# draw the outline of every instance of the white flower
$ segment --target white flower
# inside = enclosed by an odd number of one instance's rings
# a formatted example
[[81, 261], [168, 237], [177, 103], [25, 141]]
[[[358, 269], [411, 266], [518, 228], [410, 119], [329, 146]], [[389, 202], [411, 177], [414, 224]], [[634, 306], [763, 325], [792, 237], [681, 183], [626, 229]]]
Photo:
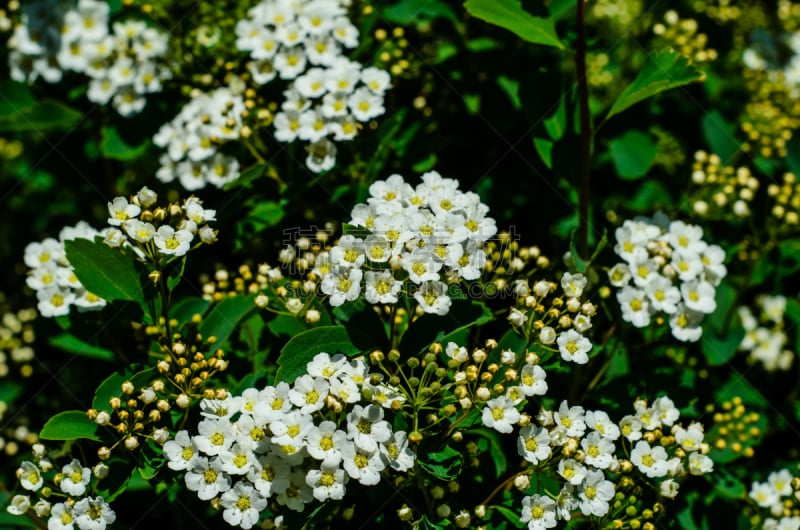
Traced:
[[499, 432], [504, 433], [511, 433], [514, 425], [520, 420], [520, 413], [515, 407], [513, 401], [503, 395], [498, 397], [487, 401], [486, 406], [483, 410], [482, 415], [482, 422], [487, 427], [493, 428]]
[[683, 297], [683, 302], [688, 309], [702, 313], [713, 313], [716, 308], [716, 303], [714, 298], [715, 294], [715, 288], [710, 284], [703, 281], [691, 281], [681, 284], [681, 293]]
[[546, 372], [538, 365], [534, 365], [527, 363], [522, 368], [520, 375], [520, 387], [525, 396], [529, 397], [537, 395], [542, 395], [546, 394], [548, 387], [546, 380]]
[[360, 122], [366, 122], [383, 114], [385, 110], [382, 97], [375, 94], [365, 87], [362, 87], [355, 90], [348, 98], [348, 105], [354, 117]]
[[653, 405], [653, 409], [661, 424], [671, 427], [679, 418], [680, 414], [679, 410], [675, 406], [673, 401], [668, 396], [663, 396], [654, 400]]
[[575, 297], [577, 298], [581, 296], [588, 281], [584, 275], [579, 273], [573, 274], [566, 272], [562, 275], [561, 284], [563, 290], [566, 297], [570, 298]]
[[314, 378], [309, 375], [303, 375], [295, 380], [293, 387], [289, 394], [290, 401], [299, 409], [301, 413], [311, 413], [319, 410], [323, 408], [325, 404], [324, 400], [329, 391], [329, 384], [324, 378]]
[[320, 460], [325, 460], [338, 463], [341, 459], [341, 452], [339, 448], [346, 444], [347, 434], [343, 431], [338, 429], [335, 423], [331, 421], [323, 421], [317, 426], [312, 426], [307, 435], [306, 440], [306, 448], [311, 457]]
[[113, 199], [113, 201], [108, 203], [108, 209], [109, 213], [108, 224], [115, 226], [119, 226], [123, 224], [123, 222], [136, 217], [141, 212], [141, 208], [137, 205], [128, 203], [128, 200], [124, 197], [117, 197]]
[[668, 498], [673, 499], [677, 496], [678, 492], [679, 484], [675, 480], [671, 479], [665, 479], [659, 486], [660, 494], [664, 497]]
[[24, 489], [32, 491], [38, 491], [43, 486], [44, 482], [41, 472], [35, 464], [29, 461], [23, 461], [17, 471], [17, 475], [20, 481], [20, 484]]
[[26, 495], [15, 495], [11, 500], [10, 504], [7, 508], [8, 513], [15, 515], [23, 515], [30, 509], [31, 505], [29, 497]]
[[574, 459], [570, 458], [559, 459], [559, 461], [557, 469], [560, 476], [564, 478], [569, 483], [576, 486], [582, 483], [587, 474], [587, 469], [580, 463]]
[[650, 478], [661, 477], [666, 475], [668, 470], [667, 465], [667, 455], [665, 449], [660, 446], [651, 447], [645, 440], [639, 440], [631, 453], [631, 463], [635, 465], [640, 471]]
[[589, 471], [583, 483], [579, 486], [578, 490], [580, 502], [580, 510], [585, 515], [592, 515], [601, 517], [608, 513], [609, 507], [609, 501], [614, 497], [615, 491], [613, 483], [605, 479], [604, 475], [602, 471]]
[[[651, 305], [654, 310], [658, 310], [670, 314], [676, 313], [677, 305], [681, 300], [681, 293], [672, 283], [669, 279], [663, 276], [657, 276], [643, 288]], [[631, 317], [634, 318], [643, 318], [641, 317]], [[636, 326], [640, 328], [645, 326]], [[624, 306], [622, 311], [625, 312]]]
[[557, 336], [555, 330], [549, 326], [545, 326], [540, 330], [539, 337], [540, 342], [545, 345], [554, 343]]
[[379, 445], [380, 452], [387, 465], [393, 469], [402, 472], [407, 471], [413, 467], [416, 458], [415, 454], [408, 445], [408, 441], [407, 434], [403, 431], [397, 431], [392, 434], [389, 440]]
[[381, 458], [380, 454], [377, 450], [373, 452], [365, 450], [352, 443], [345, 443], [341, 450], [343, 460], [342, 465], [349, 476], [365, 486], [370, 486], [378, 484], [380, 480], [380, 472], [386, 467]]
[[374, 67], [369, 67], [362, 70], [361, 75], [361, 80], [370, 91], [377, 95], [382, 95], [390, 86], [391, 82], [391, 78], [388, 72]]
[[251, 448], [253, 444], [247, 439], [244, 444], [234, 443], [229, 450], [220, 453], [219, 458], [219, 464], [222, 471], [231, 475], [243, 475], [248, 473], [251, 468], [259, 466], [255, 455]]
[[192, 438], [194, 445], [204, 454], [210, 456], [215, 456], [228, 450], [235, 440], [231, 423], [226, 419], [204, 419], [198, 423], [198, 434]]
[[557, 525], [556, 512], [556, 502], [546, 496], [535, 494], [532, 496], [523, 498], [522, 503], [523, 507], [520, 516], [520, 523], [528, 523], [528, 530], [541, 530], [555, 527]]
[[617, 292], [617, 299], [620, 304], [623, 320], [631, 323], [636, 327], [642, 328], [650, 324], [650, 305], [648, 297], [644, 290], [625, 285], [622, 289]]
[[594, 431], [589, 433], [586, 437], [581, 440], [581, 446], [586, 454], [585, 463], [600, 469], [608, 469], [611, 465], [613, 461], [613, 454], [615, 447], [611, 441], [602, 437], [599, 432]]
[[329, 295], [330, 304], [334, 307], [342, 305], [346, 301], [352, 301], [358, 298], [361, 287], [362, 271], [356, 268], [350, 269], [345, 269], [337, 266], [333, 271], [325, 276], [322, 281], [320, 287], [323, 293]]
[[592, 347], [591, 342], [577, 331], [570, 329], [558, 336], [557, 342], [562, 359], [569, 362], [574, 362], [578, 364], [584, 364], [588, 362], [588, 353]]
[[449, 342], [445, 350], [446, 355], [452, 360], [459, 364], [466, 362], [469, 358], [469, 353], [466, 347], [460, 346], [453, 342]]
[[434, 313], [432, 314], [444, 315], [448, 313], [452, 302], [447, 292], [447, 284], [439, 281], [430, 281], [422, 284], [413, 296], [425, 313]]
[[696, 342], [702, 336], [702, 329], [700, 325], [704, 314], [692, 310], [682, 304], [677, 305], [676, 312], [670, 317], [670, 325], [673, 336], [678, 339], [685, 342]]
[[116, 520], [116, 515], [102, 497], [99, 496], [95, 497], [86, 497], [76, 502], [73, 508], [73, 514], [75, 518], [75, 522], [80, 530], [103, 530]]
[[512, 307], [508, 316], [507, 319], [511, 324], [517, 327], [522, 327], [528, 320], [528, 318], [525, 311], [521, 311], [515, 307]]
[[794, 477], [790, 471], [786, 469], [782, 469], [782, 470], [770, 473], [768, 477], [768, 482], [780, 496], [788, 496], [792, 495], [793, 491], [791, 483]]
[[585, 415], [585, 422], [588, 427], [593, 429], [605, 438], [614, 441], [618, 439], [620, 435], [620, 430], [618, 426], [612, 422], [607, 413], [603, 411], [587, 411]]
[[688, 469], [691, 474], [696, 475], [700, 475], [710, 473], [713, 469], [713, 462], [709, 457], [698, 452], [694, 452], [689, 455]]
[[642, 438], [642, 429], [644, 426], [641, 420], [637, 416], [629, 415], [621, 419], [619, 428], [623, 436], [631, 442], [639, 440]]
[[579, 406], [574, 406], [570, 407], [565, 399], [561, 404], [558, 411], [553, 414], [553, 419], [557, 425], [566, 429], [567, 436], [571, 436], [582, 437], [585, 432], [586, 426], [584, 419], [584, 408]]
[[625, 263], [617, 263], [608, 271], [609, 281], [613, 287], [621, 287], [625, 285], [630, 281], [631, 277], [630, 271], [628, 267]]
[[73, 510], [73, 506], [65, 502], [57, 503], [52, 506], [48, 523], [48, 530], [74, 530], [75, 515]]
[[202, 500], [210, 500], [219, 494], [230, 489], [231, 482], [230, 477], [215, 466], [209, 463], [208, 459], [204, 457], [199, 457], [192, 468], [186, 473], [184, 478], [187, 488], [191, 491], [197, 492], [198, 498]]
[[365, 407], [358, 405], [354, 405], [353, 409], [347, 416], [347, 434], [349, 439], [353, 440], [356, 446], [370, 453], [374, 452], [379, 445], [376, 444], [386, 442], [391, 436], [391, 428], [388, 422], [383, 420], [384, 412], [382, 408], [374, 405], [368, 405]]
[[83, 467], [77, 459], [73, 459], [69, 464], [63, 466], [62, 471], [64, 477], [60, 483], [60, 487], [63, 492], [71, 496], [76, 497], [82, 496], [86, 492], [86, 488], [91, 479], [91, 470], [87, 467]]
[[137, 219], [132, 219], [130, 220], [124, 221], [122, 225], [123, 229], [131, 239], [141, 243], [146, 243], [153, 239], [156, 231], [155, 227], [151, 223], [143, 222]]
[[251, 485], [243, 481], [235, 483], [234, 487], [223, 493], [220, 499], [220, 503], [224, 509], [223, 514], [223, 518], [230, 526], [239, 526], [246, 530], [250, 529], [259, 522], [259, 513], [266, 508], [268, 502], [266, 498], [262, 497]]
[[153, 239], [157, 247], [162, 254], [169, 255], [173, 255], [177, 257], [185, 255], [189, 251], [193, 237], [193, 234], [187, 230], [182, 229], [176, 230], [170, 226], [166, 225], [162, 225], [158, 229]]
[[548, 431], [545, 429], [534, 425], [530, 425], [521, 429], [517, 441], [517, 446], [519, 454], [526, 460], [535, 465], [542, 461], [546, 460], [551, 455], [550, 438]]
[[749, 497], [755, 501], [761, 508], [768, 508], [780, 502], [780, 497], [776, 489], [772, 485], [767, 482], [762, 483], [754, 482], [749, 493]]
[[323, 502], [329, 499], [336, 500], [340, 500], [344, 497], [345, 491], [345, 484], [348, 478], [344, 470], [339, 467], [339, 461], [331, 461], [327, 460], [322, 462], [319, 469], [313, 469], [309, 470], [306, 476], [306, 484], [312, 488], [314, 497], [318, 501]]

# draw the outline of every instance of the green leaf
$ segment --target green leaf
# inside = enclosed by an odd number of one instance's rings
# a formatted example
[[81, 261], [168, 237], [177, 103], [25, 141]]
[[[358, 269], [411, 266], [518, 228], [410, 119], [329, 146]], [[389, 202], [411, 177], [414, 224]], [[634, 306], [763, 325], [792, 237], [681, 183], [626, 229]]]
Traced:
[[110, 350], [89, 344], [69, 333], [62, 333], [49, 339], [49, 344], [66, 352], [85, 357], [106, 361], [114, 361], [116, 355]]
[[446, 445], [442, 450], [436, 451], [424, 452], [418, 456], [417, 461], [418, 465], [428, 473], [433, 476], [441, 480], [448, 481], [456, 479], [460, 475], [463, 464], [463, 458], [460, 452]]
[[226, 298], [216, 305], [200, 324], [198, 330], [206, 339], [211, 336], [216, 337], [218, 347], [223, 345], [232, 333], [240, 321], [246, 317], [250, 312], [256, 309], [255, 302], [255, 294], [244, 296], [240, 295]]
[[752, 385], [742, 376], [737, 373], [733, 373], [727, 383], [714, 393], [715, 402], [720, 402], [732, 399], [734, 397], [739, 397], [747, 405], [763, 408], [767, 406], [767, 401], [758, 389]]
[[425, 350], [434, 342], [439, 342], [446, 346], [447, 341], [460, 332], [489, 322], [494, 318], [492, 312], [486, 305], [479, 301], [461, 300], [455, 299], [452, 304], [449, 312], [445, 315], [424, 314], [412, 323], [401, 339], [399, 350], [403, 353], [410, 355], [415, 355]]
[[175, 319], [180, 323], [190, 322], [195, 314], [203, 315], [207, 311], [211, 304], [211, 301], [200, 297], [189, 297], [182, 299], [171, 306], [169, 313], [170, 319]]
[[474, 39], [473, 39], [466, 42], [466, 47], [469, 51], [474, 52], [479, 52], [493, 50], [502, 46], [498, 41], [488, 37], [479, 37]]
[[82, 117], [81, 113], [57, 101], [45, 100], [34, 104], [7, 115], [0, 115], [0, 132], [38, 131], [51, 130], [67, 130], [74, 126]]
[[745, 484], [731, 473], [724, 468], [720, 468], [713, 471], [714, 479], [708, 479], [712, 482], [715, 492], [725, 499], [738, 500], [746, 498], [747, 494], [747, 488]]
[[540, 157], [545, 165], [548, 169], [552, 169], [552, 151], [555, 143], [547, 139], [543, 138], [534, 137], [533, 139], [535, 148]]
[[706, 316], [703, 323], [703, 333], [701, 339], [701, 348], [706, 359], [711, 366], [718, 366], [727, 363], [736, 353], [745, 333], [737, 312], [731, 312], [732, 306], [736, 300], [736, 289], [724, 281], [717, 287], [716, 294], [717, 307], [714, 313]]
[[128, 461], [118, 456], [112, 456], [109, 460], [105, 462], [109, 467], [109, 475], [98, 483], [96, 492], [104, 498], [107, 502], [111, 502], [126, 491], [131, 480], [134, 469]]
[[[704, 114], [702, 121], [702, 128], [704, 137], [710, 149], [711, 153], [718, 155], [724, 165], [727, 165], [740, 150], [740, 144], [737, 140], [735, 135], [736, 128], [725, 120], [721, 113], [716, 110]], [[789, 141], [787, 148], [790, 152], [788, 158], [791, 158], [791, 150]]]
[[261, 202], [248, 213], [247, 220], [252, 222], [256, 230], [258, 231], [275, 226], [280, 223], [285, 214], [284, 206], [286, 202], [282, 201], [278, 202], [274, 201], [266, 201]]
[[94, 422], [88, 419], [85, 411], [72, 410], [59, 413], [49, 419], [41, 430], [39, 437], [45, 440], [54, 440], [63, 441], [79, 439], [88, 439], [96, 441], [100, 441], [101, 439], [98, 433], [99, 426]]
[[148, 140], [138, 145], [134, 146], [129, 145], [119, 134], [116, 128], [112, 127], [102, 127], [102, 139], [100, 143], [100, 148], [102, 153], [105, 158], [127, 161], [133, 160], [138, 158], [145, 153], [148, 147]]
[[310, 326], [303, 320], [295, 316], [280, 314], [267, 323], [267, 327], [274, 336], [286, 335], [291, 337], [308, 330]]
[[609, 141], [609, 152], [617, 173], [623, 180], [634, 180], [645, 176], [655, 159], [657, 152], [657, 144], [650, 139], [646, 134], [636, 130], [631, 130], [620, 136]]
[[185, 268], [186, 260], [186, 256], [184, 256], [175, 261], [173, 261], [166, 267], [166, 281], [169, 292], [172, 292], [182, 279]]
[[674, 50], [664, 50], [649, 58], [648, 62], [633, 81], [614, 102], [606, 118], [606, 120], [617, 114], [642, 101], [667, 90], [685, 85], [703, 79], [703, 73], [690, 63], [689, 59]]
[[158, 472], [166, 463], [166, 458], [162, 449], [151, 439], [147, 439], [140, 452], [141, 460], [139, 467], [139, 474], [146, 480], [151, 480], [156, 476]]
[[498, 432], [487, 428], [480, 428], [468, 431], [468, 433], [484, 438], [488, 443], [489, 454], [494, 464], [495, 472], [495, 478], [500, 478], [505, 472], [507, 468], [507, 460], [502, 440]]
[[432, 20], [438, 18], [444, 18], [448, 20], [455, 21], [457, 17], [455, 12], [450, 5], [438, 0], [402, 0], [387, 7], [382, 10], [382, 16], [392, 23], [405, 26], [419, 20]]
[[520, 89], [520, 82], [514, 79], [502, 75], [497, 77], [497, 83], [510, 100], [514, 109], [517, 110], [521, 110], [522, 105], [519, 93]]
[[499, 26], [512, 32], [527, 42], [564, 49], [564, 45], [559, 40], [555, 30], [553, 19], [533, 16], [523, 9], [519, 1], [515, 0], [466, 0], [465, 7], [470, 14], [491, 24]]
[[227, 191], [240, 187], [249, 187], [252, 183], [252, 181], [256, 180], [270, 172], [271, 168], [268, 164], [259, 162], [259, 163], [254, 164], [241, 172], [238, 178], [231, 181], [226, 184], [223, 189]]
[[306, 366], [318, 353], [325, 352], [331, 355], [338, 353], [350, 356], [366, 351], [377, 346], [365, 333], [354, 327], [338, 326], [322, 326], [308, 330], [291, 338], [282, 349], [277, 361], [279, 367], [276, 374], [277, 381], [291, 382], [306, 372]]
[[5, 80], [0, 85], [0, 93], [3, 97], [0, 100], [0, 120], [7, 116], [15, 114], [34, 105], [36, 101], [27, 84], [9, 80]]
[[516, 528], [524, 528], [526, 525], [520, 521], [520, 515], [515, 511], [508, 508], [502, 505], [495, 505], [491, 507], [498, 512]]
[[144, 287], [147, 283], [147, 270], [130, 255], [118, 249], [111, 248], [100, 242], [96, 242], [85, 239], [73, 239], [65, 242], [66, 256], [79, 280], [87, 290], [110, 302], [115, 300], [130, 301], [135, 301], [144, 306], [145, 298]]

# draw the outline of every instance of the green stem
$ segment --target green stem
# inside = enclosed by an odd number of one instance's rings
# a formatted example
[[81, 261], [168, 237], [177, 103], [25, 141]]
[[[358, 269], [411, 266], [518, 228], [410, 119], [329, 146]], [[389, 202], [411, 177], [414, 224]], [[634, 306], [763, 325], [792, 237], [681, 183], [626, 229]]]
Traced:
[[580, 117], [580, 152], [578, 204], [579, 223], [577, 233], [577, 244], [578, 252], [584, 260], [589, 258], [588, 229], [589, 221], [590, 179], [592, 133], [589, 106], [589, 98], [586, 62], [586, 45], [584, 13], [585, 9], [585, 0], [577, 0], [577, 37], [575, 62], [578, 87], [579, 113]]

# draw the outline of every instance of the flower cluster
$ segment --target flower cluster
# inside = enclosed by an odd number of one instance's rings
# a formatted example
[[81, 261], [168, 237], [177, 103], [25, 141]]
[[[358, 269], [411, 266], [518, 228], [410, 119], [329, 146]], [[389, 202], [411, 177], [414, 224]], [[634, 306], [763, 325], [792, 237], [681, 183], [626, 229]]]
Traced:
[[777, 220], [782, 222], [780, 226], [784, 224], [792, 228], [796, 227], [800, 222], [800, 182], [793, 173], [785, 173], [782, 178], [782, 184], [772, 183], [768, 186], [767, 191], [769, 197], [773, 198], [775, 203], [770, 212]]
[[735, 168], [731, 166], [724, 166], [718, 155], [697, 151], [694, 156], [695, 161], [693, 165], [692, 182], [698, 188], [692, 191], [692, 207], [695, 213], [702, 217], [718, 218], [725, 217], [728, 210], [737, 218], [745, 218], [751, 215], [750, 205], [759, 187], [759, 182], [747, 167], [743, 166]]
[[787, 336], [784, 330], [784, 317], [787, 301], [785, 297], [780, 295], [771, 296], [763, 295], [757, 297], [755, 301], [758, 309], [756, 316], [748, 306], [741, 306], [738, 310], [739, 316], [746, 333], [739, 347], [740, 350], [749, 352], [749, 360], [754, 363], [759, 361], [767, 371], [781, 370], [786, 372], [791, 367], [795, 354], [786, 348]]
[[568, 272], [563, 274], [560, 285], [563, 294], [557, 297], [557, 284], [544, 280], [535, 281], [532, 286], [528, 280], [520, 279], [515, 282], [514, 287], [518, 307], [511, 308], [508, 320], [531, 344], [535, 338], [545, 348], [557, 349], [564, 361], [585, 364], [589, 361], [588, 353], [592, 347], [591, 341], [583, 335], [592, 327], [591, 317], [596, 314], [596, 307], [588, 301], [581, 301], [588, 279], [580, 273], [573, 274]]
[[[183, 205], [171, 204], [164, 207], [156, 206], [158, 195], [148, 188], [143, 186], [130, 200], [122, 196], [116, 197], [107, 204], [109, 216], [107, 221], [110, 226], [104, 233], [104, 243], [110, 247], [115, 248], [128, 245], [134, 248], [140, 256], [159, 264], [164, 259], [168, 260], [183, 256], [193, 248], [200, 244], [211, 244], [216, 241], [217, 233], [208, 223], [215, 220], [216, 211], [204, 208], [201, 200], [193, 196], [183, 201]], [[194, 243], [195, 237], [199, 238], [199, 243]]]
[[97, 310], [102, 308], [107, 304], [104, 300], [86, 290], [76, 276], [66, 256], [64, 242], [78, 238], [93, 240], [95, 236], [103, 234], [84, 222], [80, 222], [74, 226], [61, 229], [58, 239], [48, 238], [40, 242], [32, 242], [25, 248], [24, 262], [30, 269], [25, 283], [37, 293], [39, 314], [45, 317], [54, 317], [68, 314], [74, 306], [80, 311]]
[[755, 447], [763, 440], [767, 423], [766, 417], [758, 412], [748, 409], [740, 396], [734, 396], [730, 400], [726, 400], [717, 405], [712, 404], [706, 405], [706, 415], [712, 414], [712, 423], [706, 435], [706, 439], [711, 447], [710, 455], [713, 460], [719, 462], [727, 462], [741, 456], [748, 458], [755, 456]]
[[767, 530], [788, 530], [800, 528], [800, 517], [797, 513], [796, 504], [797, 493], [800, 488], [800, 479], [787, 468], [770, 473], [765, 482], [753, 482], [748, 497], [760, 508], [767, 510], [770, 514], [762, 518], [760, 528]]
[[[634, 402], [635, 414], [626, 416], [616, 423], [603, 411], [588, 411], [579, 406], [570, 406], [564, 400], [557, 411], [542, 410], [535, 420], [520, 429], [517, 440], [518, 454], [532, 466], [530, 474], [553, 468], [562, 484], [560, 492], [553, 498], [539, 493], [533, 480], [523, 485], [523, 490], [537, 492], [523, 498], [521, 519], [532, 530], [555, 527], [558, 520], [569, 520], [577, 511], [584, 516], [602, 516], [608, 515], [616, 490], [632, 486], [629, 476], [634, 470], [647, 481], [653, 482], [662, 497], [673, 498], [678, 494], [678, 480], [688, 474], [699, 475], [711, 472], [714, 463], [706, 454], [709, 448], [703, 441], [704, 431], [702, 424], [692, 423], [685, 429], [678, 421], [680, 413], [668, 397], [659, 397], [650, 406], [644, 399]], [[616, 483], [608, 478], [607, 473], [614, 473]]]
[[653, 27], [653, 33], [665, 41], [668, 45], [696, 63], [703, 63], [713, 61], [718, 57], [717, 51], [707, 47], [709, 37], [704, 33], [698, 31], [698, 21], [691, 18], [681, 19], [678, 13], [674, 10], [670, 10], [665, 13], [664, 23], [656, 23]]
[[[202, 500], [214, 500], [223, 508], [223, 518], [228, 524], [246, 529], [253, 527], [271, 500], [291, 510], [302, 511], [312, 501], [340, 500], [344, 497], [348, 481], [353, 480], [368, 486], [379, 484], [383, 470], [406, 471], [414, 465], [415, 455], [409, 447], [405, 431], [394, 431], [384, 416], [384, 410], [399, 406], [402, 398], [390, 387], [381, 383], [379, 376], [369, 376], [365, 361], [319, 353], [307, 364], [307, 373], [296, 378], [292, 385], [283, 382], [261, 389], [249, 388], [240, 395], [200, 402], [204, 419], [197, 424], [198, 435], [191, 436], [184, 429], [163, 446], [171, 469], [185, 472], [185, 485]], [[371, 395], [371, 402], [362, 403], [362, 395]], [[341, 418], [347, 418], [342, 429], [337, 426]]]
[[662, 312], [670, 316], [669, 323], [673, 336], [682, 341], [697, 341], [703, 333], [700, 325], [704, 315], [716, 310], [715, 288], [728, 272], [724, 263], [725, 253], [718, 245], [710, 245], [704, 241], [702, 228], [679, 221], [654, 220], [627, 220], [615, 231], [616, 243], [614, 250], [624, 261], [613, 266], [609, 271], [610, 284], [618, 288], [617, 299], [621, 307], [623, 319], [639, 328], [648, 327], [653, 315]]
[[163, 82], [171, 73], [160, 63], [167, 50], [168, 36], [138, 20], [116, 21], [109, 32], [109, 6], [106, 1], [80, 0], [74, 8], [64, 9], [63, 3], [55, 0], [39, 0], [24, 3], [22, 22], [15, 30], [9, 43], [11, 75], [14, 80], [31, 82], [40, 77], [51, 83], [59, 82], [66, 70], [85, 74], [91, 78], [87, 94], [90, 101], [101, 104], [111, 103], [122, 116], [138, 114], [146, 104], [145, 94], [159, 92]]
[[448, 312], [451, 304], [448, 283], [478, 279], [486, 260], [483, 243], [496, 234], [495, 220], [486, 216], [488, 208], [476, 193], [459, 191], [457, 180], [442, 177], [439, 173], [433, 171], [422, 175], [422, 182], [415, 189], [398, 174], [374, 183], [369, 187], [370, 197], [366, 204], [358, 204], [352, 209], [350, 225], [356, 228], [340, 238], [325, 260], [317, 259], [314, 271], [322, 278], [320, 290], [328, 296], [332, 307], [355, 300], [361, 295], [371, 304], [396, 304], [406, 279], [414, 290], [413, 297], [422, 311], [442, 315]]
[[[34, 371], [31, 362], [34, 358], [33, 344], [35, 339], [33, 321], [37, 315], [37, 311], [31, 308], [13, 312], [4, 306], [2, 293], [0, 293], [0, 309], [3, 313], [0, 322], [0, 378], [8, 376], [11, 371], [10, 365], [18, 371], [12, 376], [30, 377]], [[5, 401], [0, 401], [0, 420], [5, 412], [6, 405]]]
[[120, 436], [115, 444], [111, 447], [102, 446], [98, 451], [98, 457], [102, 460], [107, 460], [118, 445], [123, 445], [128, 451], [133, 451], [138, 448], [143, 440], [152, 439], [157, 445], [163, 445], [169, 438], [169, 432], [161, 417], [171, 409], [171, 405], [164, 395], [165, 386], [163, 381], [157, 380], [152, 382], [149, 386], [137, 388], [132, 381], [125, 381], [121, 384], [119, 393], [108, 400], [109, 410], [102, 409], [98, 411], [94, 408], [87, 410], [87, 417], [101, 427], [106, 427], [117, 432]]
[[221, 152], [219, 148], [227, 142], [240, 138], [243, 125], [242, 114], [245, 110], [244, 99], [240, 93], [229, 88], [219, 88], [212, 92], [199, 94], [186, 104], [172, 121], [162, 125], [153, 138], [154, 144], [167, 150], [160, 158], [161, 166], [155, 176], [162, 182], [167, 183], [177, 179], [185, 189], [191, 191], [203, 188], [210, 184], [219, 188], [239, 177], [239, 163], [237, 159]]
[[[39, 518], [48, 518], [47, 527], [51, 530], [103, 530], [116, 520], [116, 515], [101, 495], [91, 496], [90, 492], [97, 488], [97, 482], [108, 475], [109, 468], [104, 464], [99, 464], [92, 469], [82, 466], [78, 460], [74, 459], [57, 471], [53, 462], [42, 444], [34, 444], [33, 451], [35, 461], [23, 461], [17, 471], [17, 477], [22, 488], [41, 497], [33, 503], [29, 495], [15, 495], [7, 509], [12, 515], [23, 515], [31, 509]], [[54, 497], [65, 500], [53, 503]]]
[[335, 163], [336, 147], [329, 137], [336, 141], [351, 141], [357, 134], [361, 123], [366, 123], [384, 113], [384, 95], [391, 82], [389, 72], [349, 60], [342, 55], [342, 48], [355, 48], [358, 44], [358, 31], [348, 18], [346, 8], [349, 3], [342, 0], [265, 0], [250, 10], [250, 17], [236, 23], [237, 48], [250, 54], [248, 69], [255, 84], [263, 85], [278, 77], [283, 80], [292, 80], [279, 113], [274, 116], [275, 138], [282, 142], [292, 142], [298, 139], [310, 142], [306, 164], [314, 172], [329, 170]]

